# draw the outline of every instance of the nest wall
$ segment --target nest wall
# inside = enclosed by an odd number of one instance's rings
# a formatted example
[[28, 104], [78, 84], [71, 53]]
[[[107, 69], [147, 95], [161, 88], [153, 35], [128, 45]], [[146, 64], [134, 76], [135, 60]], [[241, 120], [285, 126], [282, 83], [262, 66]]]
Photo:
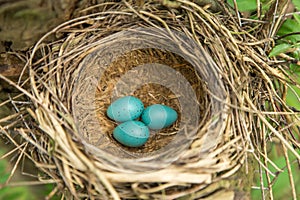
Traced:
[[[92, 6], [79, 12], [80, 16], [64, 23], [45, 35], [33, 48], [24, 70], [29, 70], [29, 79], [24, 82], [31, 85], [28, 91], [22, 82], [16, 85], [30, 100], [31, 104], [21, 108], [18, 116], [22, 119], [16, 129], [26, 146], [23, 153], [32, 160], [42, 172], [41, 180], [54, 180], [57, 184], [57, 190], [74, 198], [109, 199], [174, 199], [182, 197], [193, 199], [203, 198], [230, 186], [220, 185], [216, 188], [210, 186], [223, 180], [236, 173], [246, 162], [250, 154], [260, 161], [261, 142], [265, 142], [265, 130], [271, 130], [276, 137], [283, 138], [266, 119], [269, 114], [275, 118], [279, 117], [277, 107], [285, 114], [287, 122], [291, 122], [295, 115], [284, 103], [285, 88], [281, 86], [277, 88], [273, 83], [273, 79], [282, 83], [288, 80], [282, 69], [272, 67], [266, 58], [264, 37], [263, 33], [254, 37], [248, 30], [260, 26], [259, 22], [241, 27], [229, 8], [221, 4], [223, 13], [215, 14], [193, 2], [185, 1], [177, 1], [173, 4], [164, 4], [152, 2], [146, 3], [108, 2]], [[106, 106], [112, 101], [113, 90], [121, 74], [145, 63], [158, 63], [170, 66], [189, 81], [196, 95], [195, 104], [199, 110], [199, 120], [197, 124], [190, 127], [180, 120], [181, 127], [177, 123], [164, 133], [152, 139], [144, 149], [137, 150], [118, 146], [109, 134], [114, 125], [104, 114]], [[149, 104], [160, 102], [171, 105], [179, 110], [185, 106], [193, 118], [190, 102], [183, 106], [177, 94], [156, 84], [148, 84], [133, 92]], [[283, 144], [290, 150], [295, 152], [290, 140], [285, 138]], [[50, 43], [45, 43], [44, 39], [54, 35], [59, 39]], [[9, 127], [1, 129], [9, 135]], [[131, 83], [143, 80], [140, 76]], [[168, 148], [162, 148], [170, 143], [174, 144]], [[230, 192], [226, 195], [233, 197], [234, 193]], [[122, 95], [122, 87], [118, 94]], [[268, 102], [270, 106], [263, 106]], [[101, 73], [106, 74], [99, 78]]]

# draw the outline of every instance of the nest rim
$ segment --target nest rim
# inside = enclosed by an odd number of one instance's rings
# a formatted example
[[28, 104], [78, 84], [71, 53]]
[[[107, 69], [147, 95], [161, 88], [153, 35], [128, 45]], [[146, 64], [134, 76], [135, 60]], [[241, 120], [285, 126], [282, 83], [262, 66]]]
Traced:
[[[188, 46], [188, 38], [181, 38], [183, 37], [181, 33], [175, 36], [175, 30], [171, 34], [167, 29], [143, 28], [137, 28], [119, 32], [103, 38], [103, 44], [101, 40], [97, 41], [93, 52], [86, 56], [79, 65], [78, 71], [79, 69], [82, 74], [78, 74], [77, 81], [81, 75], [84, 77], [82, 81], [83, 85], [75, 85], [73, 89], [75, 91], [72, 96], [72, 109], [74, 113], [73, 116], [75, 119], [79, 116], [84, 116], [86, 121], [96, 124], [95, 120], [97, 116], [93, 115], [90, 116], [86, 114], [91, 112], [92, 108], [86, 108], [87, 112], [83, 112], [85, 106], [88, 105], [93, 104], [93, 100], [85, 100], [83, 105], [77, 108], [73, 106], [77, 105], [74, 99], [79, 99], [81, 100], [90, 94], [96, 93], [96, 86], [94, 90], [88, 89], [91, 84], [85, 78], [99, 80], [103, 73], [102, 70], [116, 58], [111, 57], [111, 61], [105, 61], [101, 66], [96, 69], [97, 64], [88, 65], [87, 63], [98, 63], [97, 57], [103, 61], [103, 55], [111, 55], [114, 53], [118, 56], [123, 55], [124, 53], [145, 48], [161, 49], [164, 51], [169, 51], [178, 55], [180, 55], [186, 60], [195, 62], [191, 65], [193, 65], [198, 74], [205, 82], [212, 83], [216, 83], [216, 76], [212, 75], [214, 70], [212, 69], [215, 65], [203, 49], [193, 42], [189, 47], [183, 47], [184, 45]], [[129, 170], [138, 169], [140, 164], [142, 170], [146, 170], [144, 166], [148, 163], [150, 167], [149, 170], [157, 169], [165, 167], [179, 158], [193, 141], [197, 139], [197, 132], [202, 132], [198, 130], [199, 126], [195, 124], [194, 130], [190, 130], [194, 135], [188, 136], [186, 142], [181, 146], [176, 143], [173, 148], [176, 146], [177, 150], [168, 150], [165, 152], [155, 152], [151, 153], [145, 157], [139, 158], [139, 153], [132, 158], [127, 159], [119, 155], [123, 152], [118, 152], [114, 155], [110, 154], [107, 150], [103, 149], [92, 148], [91, 151], [105, 160], [107, 156], [118, 165], [124, 166], [122, 168]], [[193, 105], [190, 94], [186, 94], [185, 99], [181, 100], [180, 105]], [[224, 125], [213, 126], [211, 125], [207, 125], [212, 131], [206, 133], [221, 132]], [[214, 148], [219, 138], [215, 136], [209, 138], [209, 140], [217, 140], [209, 147], [204, 147], [203, 152], [207, 151], [212, 148]], [[95, 127], [95, 131], [86, 127], [78, 130], [86, 130], [86, 135], [99, 131], [102, 128], [101, 127]], [[227, 113], [226, 108], [223, 104], [223, 110], [211, 111], [216, 118], [217, 114], [223, 113]], [[215, 103], [212, 99], [212, 109], [222, 107], [217, 100]], [[116, 42], [118, 46], [123, 43], [129, 46], [120, 48], [114, 47]], [[225, 92], [218, 88], [218, 95], [225, 96]], [[192, 115], [191, 111], [185, 111], [185, 118], [190, 117], [187, 115]], [[201, 56], [206, 58], [204, 59], [199, 59], [199, 62], [192, 60], [194, 57], [200, 58]], [[178, 46], [178, 40], [186, 42], [183, 44]], [[87, 145], [88, 141], [83, 142], [89, 149], [92, 145]], [[226, 121], [220, 120], [216, 120], [218, 121], [226, 125]], [[188, 57], [192, 52], [192, 50], [194, 54], [192, 58]], [[76, 109], [81, 110], [82, 112], [76, 114]], [[199, 108], [194, 106], [192, 110], [196, 110]], [[180, 134], [189, 135], [185, 132], [176, 134]], [[101, 49], [104, 53], [98, 53]], [[160, 70], [162, 69], [156, 68], [152, 70]], [[185, 95], [182, 93], [177, 95], [179, 96]], [[79, 120], [75, 124], [81, 124]], [[214, 127], [221, 130], [213, 130]], [[157, 73], [162, 73], [167, 71], [161, 71]], [[76, 87], [81, 90], [77, 92]], [[88, 95], [87, 93], [81, 91], [89, 91]], [[206, 87], [210, 90], [210, 85]], [[223, 114], [222, 119], [226, 118]], [[185, 140], [181, 137], [179, 140]], [[82, 73], [87, 70], [86, 74]], [[193, 118], [198, 119], [195, 115]], [[169, 38], [173, 38], [174, 42]], [[169, 48], [166, 44], [170, 44]], [[224, 88], [224, 86], [220, 86], [220, 88]], [[97, 76], [94, 78], [94, 73]], [[108, 146], [104, 145], [106, 149]], [[188, 138], [194, 138], [192, 140]], [[151, 36], [156, 36], [152, 38]], [[210, 74], [210, 76], [205, 75]], [[152, 76], [150, 77], [156, 79]], [[153, 166], [158, 166], [154, 168]]]

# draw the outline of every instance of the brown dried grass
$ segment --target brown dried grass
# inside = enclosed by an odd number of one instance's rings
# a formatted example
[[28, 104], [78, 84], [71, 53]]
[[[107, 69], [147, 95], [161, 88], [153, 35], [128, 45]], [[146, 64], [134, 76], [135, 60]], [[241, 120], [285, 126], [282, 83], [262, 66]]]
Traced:
[[[266, 36], [267, 32], [258, 32], [259, 28], [264, 26], [262, 21], [245, 22], [243, 26], [238, 25], [245, 20], [234, 16], [224, 7], [224, 14], [214, 14], [192, 2], [177, 0], [174, 8], [167, 8], [159, 3], [151, 2], [138, 5], [133, 5], [125, 2], [117, 3], [105, 3], [90, 7], [81, 12], [82, 17], [76, 18], [57, 27], [42, 38], [33, 49], [24, 71], [29, 70], [30, 75], [26, 82], [30, 84], [30, 89], [25, 89], [23, 81], [16, 84], [0, 76], [19, 89], [29, 100], [28, 104], [17, 106], [19, 112], [1, 120], [7, 124], [1, 127], [1, 131], [16, 147], [20, 158], [24, 156], [32, 160], [42, 173], [39, 178], [42, 183], [54, 182], [58, 184], [50, 196], [59, 191], [68, 198], [115, 199], [173, 199], [181, 197], [199, 199], [215, 193], [226, 186], [217, 184], [234, 174], [244, 165], [249, 178], [252, 172], [247, 170], [248, 165], [247, 158], [252, 156], [259, 164], [261, 178], [265, 174], [268, 180], [268, 194], [272, 199], [272, 187], [271, 176], [277, 176], [267, 169], [269, 165], [274, 165], [280, 174], [281, 170], [268, 158], [267, 146], [275, 139], [279, 139], [285, 153], [289, 151], [300, 161], [300, 156], [296, 149], [300, 147], [297, 137], [299, 138], [299, 115], [285, 104], [286, 87], [293, 82], [276, 60], [270, 60], [266, 54], [274, 40]], [[207, 64], [202, 70], [202, 75], [198, 70], [186, 75], [195, 87], [202, 113], [202, 120], [195, 137], [190, 145], [179, 152], [177, 160], [167, 160], [172, 157], [172, 151], [167, 152], [165, 159], [142, 159], [130, 160], [108, 154], [87, 142], [78, 130], [72, 111], [72, 99], [74, 83], [78, 75], [78, 67], [85, 57], [99, 48], [98, 41], [114, 33], [136, 27], [162, 27], [168, 30], [177, 30], [194, 39], [214, 59], [199, 57], [199, 61]], [[163, 88], [151, 97], [150, 90], [157, 91], [154, 85], [149, 85], [137, 92], [146, 102], [151, 103], [162, 93], [167, 105], [169, 97], [175, 95]], [[215, 93], [213, 84], [207, 85], [203, 79], [210, 80], [211, 76], [219, 77], [217, 81], [221, 87], [221, 94]], [[214, 146], [203, 142], [206, 135], [218, 135], [220, 132], [221, 137]], [[100, 89], [94, 98], [101, 104], [107, 105], [109, 93], [105, 95]], [[113, 84], [109, 70], [107, 76], [94, 86], [100, 88], [105, 84]], [[146, 59], [157, 59], [157, 56], [151, 55], [155, 50], [134, 53], [144, 56], [150, 54]], [[114, 73], [120, 63], [127, 64], [131, 55], [125, 55], [117, 65], [112, 65]], [[47, 37], [57, 35], [60, 39], [51, 43], [43, 43]], [[178, 57], [167, 64], [176, 66], [184, 63]], [[151, 142], [143, 151], [150, 152], [157, 146]], [[220, 110], [219, 115], [212, 115], [211, 111], [214, 104]], [[12, 126], [22, 139], [11, 137]], [[98, 118], [105, 118], [101, 105], [98, 111]], [[102, 119], [107, 125], [109, 133], [112, 128], [111, 122]], [[294, 194], [295, 187], [291, 178], [291, 185]], [[208, 145], [207, 151], [202, 151], [203, 146]], [[177, 105], [176, 98], [170, 105]], [[287, 166], [290, 170], [290, 162], [287, 158]], [[265, 192], [262, 182], [261, 191]], [[199, 92], [200, 88], [205, 93]], [[210, 108], [205, 112], [205, 107]], [[20, 162], [19, 158], [16, 165]]]
[[[116, 123], [109, 119], [106, 115], [106, 108], [110, 105], [111, 101], [112, 92], [120, 77], [137, 66], [145, 64], [156, 63], [164, 64], [181, 73], [189, 82], [195, 90], [198, 102], [204, 104], [205, 100], [205, 91], [202, 87], [201, 79], [198, 79], [195, 69], [187, 62], [182, 58], [175, 54], [168, 52], [163, 52], [157, 49], [142, 49], [128, 52], [124, 55], [120, 56], [115, 60], [105, 69], [104, 73], [98, 83], [98, 89], [96, 93], [96, 107], [101, 128], [101, 133], [96, 130], [94, 140], [89, 142], [96, 143], [103, 134], [109, 137], [111, 142], [113, 142], [120, 147], [132, 152], [149, 153], [157, 150], [165, 146], [170, 143], [179, 129], [180, 122], [178, 119], [175, 124], [168, 128], [159, 131], [155, 131], [155, 134], [151, 134], [149, 139], [145, 145], [139, 148], [129, 148], [118, 144], [112, 137], [112, 132], [116, 125]], [[141, 99], [145, 107], [154, 104], [163, 104], [169, 106], [177, 111], [179, 120], [181, 118], [180, 107], [180, 103], [176, 95], [168, 88], [162, 85], [154, 83], [147, 83], [146, 80], [150, 76], [148, 72], [144, 77], [138, 77], [139, 81], [146, 83], [134, 91], [133, 95]], [[200, 113], [204, 113], [205, 107], [203, 104]], [[173, 74], [162, 74], [167, 77]]]

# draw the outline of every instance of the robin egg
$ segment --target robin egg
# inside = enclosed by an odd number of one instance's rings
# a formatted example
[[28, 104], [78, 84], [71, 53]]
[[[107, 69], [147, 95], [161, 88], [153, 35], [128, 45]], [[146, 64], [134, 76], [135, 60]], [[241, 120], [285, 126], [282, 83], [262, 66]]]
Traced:
[[130, 147], [139, 147], [145, 144], [150, 136], [150, 132], [148, 128], [143, 122], [137, 121], [127, 121], [120, 124], [115, 128], [113, 132], [113, 136], [117, 141], [125, 146]]
[[144, 109], [144, 105], [141, 100], [135, 97], [131, 96], [125, 96], [116, 100], [108, 107], [107, 111], [107, 115], [109, 118], [114, 120], [118, 122], [123, 122], [137, 119], [142, 113]]
[[176, 111], [173, 109], [165, 105], [158, 104], [154, 104], [154, 105], [149, 106], [143, 111], [142, 116], [142, 120], [150, 129], [157, 130], [170, 126], [176, 121], [178, 116]]

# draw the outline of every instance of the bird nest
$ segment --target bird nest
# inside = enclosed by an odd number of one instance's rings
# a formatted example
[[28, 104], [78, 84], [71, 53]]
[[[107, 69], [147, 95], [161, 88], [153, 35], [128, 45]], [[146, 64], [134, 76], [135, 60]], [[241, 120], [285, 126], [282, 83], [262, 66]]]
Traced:
[[[198, 199], [217, 192], [220, 188], [207, 190], [209, 185], [235, 174], [251, 155], [263, 166], [268, 165], [259, 161], [265, 156], [266, 135], [280, 139], [285, 147], [298, 156], [291, 144], [296, 144], [294, 140], [279, 132], [266, 117], [279, 118], [284, 116], [287, 123], [291, 125], [295, 115], [284, 103], [285, 88], [281, 85], [289, 79], [283, 71], [270, 65], [263, 50], [264, 45], [270, 41], [263, 40], [262, 35], [255, 37], [241, 29], [231, 11], [224, 4], [222, 15], [211, 14], [207, 9], [189, 1], [177, 1], [172, 4], [148, 3], [137, 5], [126, 3], [105, 3], [90, 7], [80, 12], [81, 16], [59, 26], [47, 34], [36, 44], [24, 69], [29, 71], [29, 78], [23, 83], [15, 86], [30, 99], [30, 104], [23, 105], [17, 116], [22, 119], [16, 129], [22, 138], [25, 155], [31, 158], [42, 173], [40, 178], [54, 180], [57, 184], [57, 190], [77, 198], [106, 199], [135, 199], [173, 199], [181, 197]], [[112, 138], [112, 132], [117, 124], [106, 117], [106, 109], [112, 101], [126, 95], [132, 95], [138, 97], [147, 105], [158, 103], [167, 105], [175, 109], [179, 114], [176, 123], [170, 127], [151, 133], [150, 139], [144, 146], [137, 148], [124, 147]], [[245, 30], [256, 26], [264, 26], [257, 21], [244, 26]], [[44, 41], [51, 36], [59, 38], [51, 43]], [[14, 142], [7, 127], [2, 131]]]

